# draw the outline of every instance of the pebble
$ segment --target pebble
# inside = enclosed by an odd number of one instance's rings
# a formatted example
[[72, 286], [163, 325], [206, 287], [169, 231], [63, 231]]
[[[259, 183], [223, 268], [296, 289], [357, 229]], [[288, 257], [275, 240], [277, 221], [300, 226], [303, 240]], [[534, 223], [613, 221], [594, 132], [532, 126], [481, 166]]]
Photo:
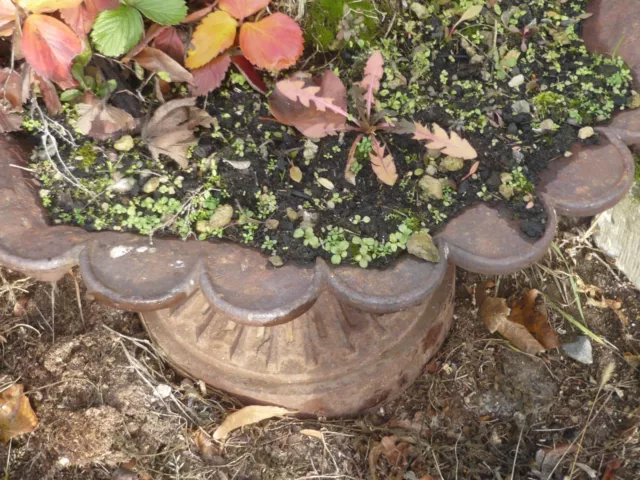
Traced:
[[422, 259], [433, 263], [437, 263], [440, 261], [440, 257], [438, 249], [435, 245], [431, 236], [424, 232], [416, 232], [411, 235], [407, 243], [407, 249], [409, 253]]
[[424, 193], [429, 198], [440, 200], [443, 198], [443, 190], [441, 182], [437, 179], [429, 175], [425, 175], [419, 182], [419, 186]]
[[524, 75], [521, 74], [514, 77], [509, 81], [508, 85], [512, 88], [517, 89], [522, 85], [525, 83], [525, 79]]
[[154, 192], [160, 185], [160, 177], [154, 176], [146, 182], [143, 188], [143, 191], [148, 194]]
[[592, 347], [589, 337], [581, 336], [571, 343], [565, 344], [562, 348], [569, 357], [581, 363], [588, 365], [593, 364]]
[[464, 161], [463, 159], [450, 156], [446, 156], [440, 163], [440, 166], [442, 170], [453, 172], [461, 170], [464, 166]]
[[588, 139], [589, 138], [595, 135], [595, 131], [593, 127], [589, 126], [580, 129], [578, 133], [578, 137], [582, 140]]
[[228, 225], [231, 221], [233, 216], [234, 210], [231, 205], [226, 204], [218, 206], [213, 215], [209, 221], [209, 226], [213, 229], [218, 228], [222, 228]]

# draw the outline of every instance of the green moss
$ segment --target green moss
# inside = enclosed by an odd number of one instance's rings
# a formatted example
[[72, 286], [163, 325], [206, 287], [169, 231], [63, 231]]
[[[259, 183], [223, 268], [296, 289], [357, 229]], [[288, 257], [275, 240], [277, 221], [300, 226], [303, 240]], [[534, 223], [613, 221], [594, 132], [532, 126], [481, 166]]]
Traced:
[[74, 152], [74, 156], [79, 160], [79, 163], [82, 168], [87, 169], [94, 165], [97, 159], [98, 155], [92, 144], [87, 142], [80, 147]]

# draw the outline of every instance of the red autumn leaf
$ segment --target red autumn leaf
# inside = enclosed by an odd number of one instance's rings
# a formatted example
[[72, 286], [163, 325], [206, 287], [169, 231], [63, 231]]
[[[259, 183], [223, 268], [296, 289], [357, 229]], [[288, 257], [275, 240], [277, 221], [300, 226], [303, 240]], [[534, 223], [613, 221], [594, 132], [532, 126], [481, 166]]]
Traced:
[[70, 28], [60, 21], [50, 16], [35, 14], [28, 16], [23, 26], [22, 48], [26, 60], [40, 75], [57, 83], [64, 89], [73, 87], [76, 83], [71, 74], [71, 66], [73, 59], [83, 51], [82, 42]]
[[269, 99], [269, 104], [271, 112], [278, 121], [284, 124], [293, 126], [305, 135], [314, 138], [321, 138], [344, 130], [348, 119], [346, 95], [346, 87], [332, 71], [328, 70], [319, 78], [312, 79], [296, 76], [278, 83], [274, 92]]
[[163, 72], [168, 75], [171, 81], [176, 82], [180, 82], [193, 83], [193, 75], [189, 72], [180, 64], [164, 52], [158, 49], [150, 47], [146, 47], [132, 59], [147, 70], [157, 73]]
[[18, 72], [12, 71], [8, 68], [0, 69], [0, 98], [3, 98], [9, 101], [14, 109], [18, 111], [22, 111], [23, 95], [22, 88], [23, 90], [23, 78]]
[[236, 19], [241, 20], [254, 14], [265, 8], [269, 4], [271, 0], [220, 0], [218, 7], [236, 18]]
[[196, 96], [200, 96], [205, 95], [219, 87], [224, 79], [230, 66], [231, 62], [229, 55], [224, 54], [212, 60], [204, 66], [192, 71], [193, 77], [193, 84], [191, 87], [191, 93]]
[[194, 31], [190, 43], [192, 48], [189, 49], [185, 63], [189, 69], [194, 69], [202, 67], [234, 45], [237, 34], [238, 22], [229, 14], [220, 10], [218, 10], [206, 16]]
[[47, 108], [48, 112], [53, 115], [59, 114], [62, 110], [62, 105], [55, 86], [52, 82], [35, 73], [33, 81], [38, 83], [40, 92]]
[[78, 36], [84, 38], [90, 31], [98, 14], [105, 10], [117, 8], [120, 5], [119, 0], [85, 0], [84, 3], [68, 8], [64, 8], [60, 10], [60, 16]]
[[275, 13], [257, 22], [249, 22], [242, 25], [240, 32], [240, 46], [245, 57], [257, 67], [268, 70], [281, 70], [291, 67], [303, 53], [304, 42], [302, 32], [299, 26], [293, 19], [282, 13]]
[[365, 97], [367, 112], [367, 116], [370, 116], [372, 106], [374, 98], [374, 94], [379, 91], [382, 78], [384, 74], [384, 60], [382, 55], [379, 51], [375, 51], [371, 56], [367, 62], [365, 70], [365, 75], [360, 85], [365, 92]]
[[168, 55], [181, 65], [184, 65], [185, 54], [186, 52], [184, 43], [177, 29], [173, 27], [169, 27], [162, 30], [155, 39], [153, 43], [154, 47], [162, 51]]
[[236, 55], [231, 57], [231, 61], [255, 90], [264, 95], [268, 94], [268, 88], [263, 79], [251, 63], [243, 55]]
[[543, 347], [548, 350], [561, 347], [557, 333], [553, 327], [549, 322], [543, 295], [538, 290], [532, 289], [524, 292], [521, 298], [511, 303], [511, 313], [509, 317], [510, 321], [524, 326]]
[[370, 154], [370, 158], [372, 165], [372, 169], [380, 181], [392, 187], [396, 183], [398, 176], [395, 164], [393, 158], [390, 154], [386, 154], [384, 146], [379, 143], [375, 136], [371, 135], [370, 137], [372, 142], [372, 150]]
[[470, 177], [476, 173], [480, 165], [480, 161], [476, 161], [471, 167], [468, 173], [460, 180], [461, 182], [465, 180]]
[[469, 160], [477, 158], [477, 153], [468, 141], [461, 138], [456, 132], [451, 132], [450, 137], [446, 131], [437, 124], [433, 124], [433, 132], [427, 127], [417, 122], [414, 122], [415, 128], [414, 139], [418, 140], [429, 141], [426, 148], [441, 150], [447, 155], [464, 159]]

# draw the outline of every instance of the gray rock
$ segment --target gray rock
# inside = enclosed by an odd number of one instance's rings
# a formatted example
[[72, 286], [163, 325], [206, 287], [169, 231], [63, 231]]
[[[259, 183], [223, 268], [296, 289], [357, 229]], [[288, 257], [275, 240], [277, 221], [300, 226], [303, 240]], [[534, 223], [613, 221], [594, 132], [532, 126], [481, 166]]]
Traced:
[[222, 228], [228, 225], [231, 221], [233, 216], [234, 210], [231, 205], [226, 204], [218, 206], [213, 215], [209, 221], [209, 226], [213, 229], [218, 228]]
[[593, 363], [592, 348], [591, 342], [587, 336], [579, 336], [574, 342], [564, 345], [562, 348], [569, 357], [581, 363], [589, 365]]

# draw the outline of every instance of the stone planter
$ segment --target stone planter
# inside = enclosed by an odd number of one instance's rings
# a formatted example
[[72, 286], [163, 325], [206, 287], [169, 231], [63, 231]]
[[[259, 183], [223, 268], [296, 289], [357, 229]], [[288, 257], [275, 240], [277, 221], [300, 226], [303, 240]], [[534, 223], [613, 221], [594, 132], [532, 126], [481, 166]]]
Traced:
[[[518, 224], [499, 211], [480, 202], [449, 223], [437, 237], [442, 263], [430, 264], [406, 255], [385, 271], [330, 266], [321, 260], [307, 268], [289, 265], [275, 270], [260, 253], [235, 245], [160, 239], [108, 232], [90, 233], [75, 227], [48, 226], [31, 179], [13, 165], [23, 164], [29, 153], [16, 139], [0, 139], [0, 264], [43, 280], [55, 281], [78, 264], [89, 291], [96, 298], [117, 308], [139, 311], [150, 334], [177, 369], [250, 402], [279, 404], [310, 415], [348, 416], [378, 406], [400, 393], [417, 378], [426, 362], [439, 349], [450, 329], [453, 311], [454, 265], [483, 274], [506, 274], [528, 266], [545, 255], [555, 235], [557, 215], [594, 215], [616, 204], [627, 192], [633, 179], [633, 158], [625, 144], [640, 133], [640, 111], [617, 117], [610, 127], [600, 128], [602, 145], [586, 149], [576, 145], [573, 156], [552, 162], [538, 190], [549, 212], [545, 235], [535, 242], [521, 235]], [[624, 28], [629, 27], [621, 51], [639, 70], [638, 53], [630, 46], [640, 38], [632, 24], [640, 22], [640, 12], [625, 0], [602, 0], [591, 6], [597, 10], [601, 4], [617, 4], [624, 20], [618, 25], [603, 13], [592, 18], [586, 34], [599, 38], [595, 33], [609, 26], [617, 31], [596, 48], [614, 48]]]

